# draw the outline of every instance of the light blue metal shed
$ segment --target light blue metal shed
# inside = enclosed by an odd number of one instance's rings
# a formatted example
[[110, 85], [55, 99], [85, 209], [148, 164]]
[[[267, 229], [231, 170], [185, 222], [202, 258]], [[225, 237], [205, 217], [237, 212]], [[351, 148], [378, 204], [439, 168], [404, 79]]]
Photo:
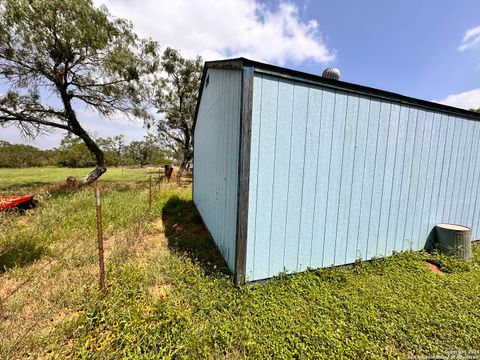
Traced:
[[348, 264], [358, 260], [389, 255], [396, 251], [422, 249], [435, 225], [439, 223], [456, 223], [471, 227], [474, 239], [478, 238], [480, 226], [479, 220], [480, 116], [473, 112], [349, 83], [239, 58], [206, 63], [197, 108], [195, 131], [193, 199], [204, 222], [238, 283], [269, 278], [283, 272], [296, 272], [311, 268]]

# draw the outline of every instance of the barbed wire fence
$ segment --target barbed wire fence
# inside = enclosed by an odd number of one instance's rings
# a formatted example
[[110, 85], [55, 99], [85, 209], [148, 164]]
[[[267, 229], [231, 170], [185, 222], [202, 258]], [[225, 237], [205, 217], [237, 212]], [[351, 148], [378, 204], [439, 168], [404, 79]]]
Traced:
[[[108, 289], [105, 268], [114, 258], [128, 242], [128, 236], [117, 242], [113, 248], [108, 250], [108, 254], [105, 256], [102, 210], [102, 190], [100, 185], [96, 184], [94, 190], [94, 194], [96, 213], [98, 276], [98, 296], [100, 300], [106, 296]], [[6, 314], [9, 301], [23, 289], [25, 289], [32, 285], [35, 280], [41, 278], [50, 269], [52, 264], [58, 261], [61, 261], [68, 251], [74, 249], [78, 240], [75, 238], [64, 246], [39, 267], [35, 269], [31, 273], [4, 296], [0, 296], [0, 319], [5, 319], [9, 317]], [[28, 338], [36, 328], [40, 326], [38, 321], [32, 321], [25, 329], [12, 340], [7, 349], [5, 354], [0, 354], [4, 358], [9, 359], [18, 350], [22, 348]], [[166, 180], [160, 169], [152, 178], [152, 173], [146, 172], [147, 180], [145, 181], [147, 193], [145, 210], [150, 214], [152, 211], [152, 204], [155, 190], [152, 182], [158, 183], [158, 195], [161, 191], [161, 183]], [[43, 227], [54, 226], [64, 217], [64, 214], [71, 214], [76, 208], [76, 206], [72, 206], [63, 211], [46, 223], [41, 224]], [[7, 246], [5, 249], [0, 251], [0, 258], [5, 255], [19, 249], [22, 244], [18, 243]], [[74, 304], [79, 304], [86, 295], [81, 291], [78, 297], [69, 299], [69, 303]], [[65, 312], [57, 321], [57, 325], [63, 323], [69, 315], [69, 312]], [[96, 281], [91, 275], [90, 278], [84, 285], [88, 287], [93, 286]], [[51, 337], [57, 327], [53, 327], [49, 332], [48, 336]]]

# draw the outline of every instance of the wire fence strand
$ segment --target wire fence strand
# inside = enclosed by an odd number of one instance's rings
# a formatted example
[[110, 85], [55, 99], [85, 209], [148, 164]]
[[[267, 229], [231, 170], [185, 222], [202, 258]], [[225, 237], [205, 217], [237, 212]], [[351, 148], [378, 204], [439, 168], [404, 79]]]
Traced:
[[[63, 209], [62, 212], [59, 212], [53, 217], [47, 221], [44, 221], [40, 224], [38, 224], [44, 228], [47, 228], [53, 225], [58, 225], [59, 221], [60, 221], [65, 217], [64, 214], [70, 214], [74, 212], [74, 211], [78, 209], [78, 205], [73, 205], [66, 209]], [[5, 249], [0, 253], [0, 257], [3, 256], [8, 253], [17, 249], [21, 246], [22, 246], [23, 242], [19, 242]]]
[[[34, 329], [36, 329], [40, 322], [33, 321], [22, 334], [18, 336], [12, 345], [8, 348], [7, 352], [7, 356], [10, 356], [27, 337]], [[69, 299], [71, 304], [79, 303], [83, 299], [85, 299], [85, 295], [82, 291], [78, 296], [73, 299]], [[64, 323], [67, 317], [70, 313], [66, 311], [57, 321], [57, 323]], [[94, 274], [88, 274], [93, 277], [84, 284], [87, 286], [91, 286], [95, 281], [93, 278]], [[53, 327], [48, 333], [48, 338], [51, 339], [53, 334], [57, 327], [53, 326]]]
[[3, 298], [0, 298], [1, 301], [4, 302], [6, 301], [23, 287], [30, 283], [31, 281], [46, 269], [48, 265], [49, 265], [54, 262], [53, 261], [57, 260], [57, 257], [64, 255], [63, 254], [75, 244], [76, 240], [75, 238], [75, 241], [72, 241], [66, 245], [56, 257], [52, 258], [40, 267], [36, 272], [31, 275], [12, 290], [8, 295]]
[[[24, 280], [19, 284], [4, 297], [0, 297], [0, 309], [4, 309], [7, 301], [19, 291], [31, 283], [34, 279], [43, 274], [54, 261], [61, 259], [70, 249], [75, 249], [74, 245], [77, 243], [77, 239], [73, 239], [56, 254], [49, 259], [45, 264], [43, 264]], [[14, 351], [16, 351], [29, 335], [39, 324], [36, 320], [31, 323], [21, 335], [16, 337], [12, 345], [8, 347], [7, 356], [10, 357]], [[127, 234], [124, 239], [115, 244], [115, 248], [107, 250], [109, 254], [104, 259], [105, 263], [111, 262], [113, 257], [119, 253], [121, 248], [129, 242], [130, 238]], [[58, 222], [65, 216], [62, 214], [69, 214], [78, 209], [78, 204], [61, 212], [46, 223], [41, 223], [44, 228], [53, 225], [58, 225]], [[151, 201], [152, 192], [151, 183], [151, 174], [145, 184], [150, 187], [147, 190], [147, 202]], [[18, 248], [22, 244], [18, 243], [3, 250], [0, 254], [2, 256]], [[85, 298], [85, 294], [81, 291], [79, 295], [73, 299], [69, 299], [71, 304], [78, 303]], [[92, 274], [92, 278], [86, 282], [85, 286], [91, 286], [95, 281]], [[61, 316], [60, 320], [61, 324], [68, 317], [69, 311]], [[134, 227], [141, 221], [141, 217], [134, 221]], [[49, 331], [49, 337], [53, 336], [54, 328]], [[148, 208], [143, 211], [149, 214]], [[163, 180], [163, 176], [158, 182]]]

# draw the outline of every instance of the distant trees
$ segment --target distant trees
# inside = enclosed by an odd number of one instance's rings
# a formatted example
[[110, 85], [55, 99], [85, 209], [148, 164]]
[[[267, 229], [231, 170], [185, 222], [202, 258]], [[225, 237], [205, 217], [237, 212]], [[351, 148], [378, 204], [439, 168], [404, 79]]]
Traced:
[[[145, 119], [149, 117], [144, 104], [149, 76], [157, 71], [157, 45], [154, 41], [141, 40], [135, 35], [129, 22], [125, 20], [111, 17], [105, 7], [95, 8], [90, 0], [0, 0], [0, 81], [8, 86], [7, 91], [0, 96], [0, 126], [17, 125], [26, 136], [35, 137], [41, 132], [47, 132], [54, 128], [61, 129], [78, 137], [93, 156], [96, 167], [82, 181], [83, 185], [92, 183], [106, 171], [106, 161], [103, 151], [94, 139], [83, 127], [75, 109], [79, 106], [86, 106], [107, 117], [118, 112], [125, 116], [133, 116]], [[77, 143], [67, 145], [77, 147]]]
[[141, 141], [132, 141], [125, 149], [125, 156], [128, 160], [129, 164], [138, 166], [142, 167], [146, 165], [153, 164], [163, 164], [172, 162], [167, 159], [167, 153], [160, 148], [152, 136], [147, 136]]
[[53, 150], [48, 150], [44, 151], [32, 146], [20, 144], [11, 144], [5, 141], [0, 141], [0, 168], [23, 167], [38, 167], [51, 165], [55, 165], [55, 160], [52, 156]]
[[[11, 144], [5, 141], [0, 141], [0, 168], [5, 167], [13, 168], [28, 167], [56, 166], [67, 167], [77, 167], [81, 168], [94, 166], [97, 161], [80, 138], [71, 135], [67, 135], [62, 139], [59, 147], [51, 150], [41, 150], [33, 146], [18, 144]], [[171, 153], [162, 149], [152, 136], [148, 136], [144, 140], [136, 141], [127, 144], [122, 136], [117, 136], [113, 138], [96, 138], [95, 141], [101, 148], [105, 155], [105, 162], [106, 166], [138, 166], [170, 164], [173, 159]]]
[[84, 142], [80, 138], [69, 135], [66, 135], [62, 140], [59, 147], [55, 153], [56, 157], [56, 165], [64, 167], [72, 167], [79, 168], [95, 166], [96, 161], [93, 155], [88, 149]]
[[97, 139], [97, 144], [98, 142], [100, 148], [105, 152], [107, 166], [108, 165], [118, 166], [124, 163], [122, 162], [123, 158], [125, 145], [125, 139], [123, 135], [118, 135], [112, 138], [104, 138], [106, 139], [101, 138]]
[[178, 180], [181, 176], [184, 170], [188, 170], [193, 159], [194, 131], [194, 118], [198, 94], [202, 73], [202, 60], [199, 56], [195, 60], [183, 58], [177, 50], [168, 48], [164, 52], [162, 57], [161, 64], [166, 76], [159, 81], [154, 103], [162, 117], [156, 124], [156, 128], [159, 139], [162, 145], [173, 152], [180, 163], [177, 175]]
[[[175, 49], [167, 48], [159, 60], [157, 43], [150, 40], [143, 40], [137, 37], [128, 21], [112, 17], [104, 6], [98, 8], [92, 5], [92, 0], [0, 0], [0, 81], [8, 87], [0, 97], [0, 126], [17, 126], [25, 136], [32, 138], [56, 128], [65, 131], [69, 134], [55, 151], [55, 163], [64, 166], [96, 166], [83, 180], [81, 184], [90, 184], [100, 177], [110, 165], [117, 166], [129, 163], [141, 166], [163, 159], [168, 152], [179, 162], [178, 178], [190, 167], [193, 159], [194, 129], [194, 118], [202, 70], [202, 58], [186, 59]], [[97, 139], [86, 131], [76, 110], [80, 106], [86, 107], [106, 117], [117, 115], [142, 119], [155, 130], [156, 138], [147, 138], [142, 141], [126, 144], [122, 136], [104, 139]], [[156, 121], [152, 115], [152, 105], [160, 116]]]

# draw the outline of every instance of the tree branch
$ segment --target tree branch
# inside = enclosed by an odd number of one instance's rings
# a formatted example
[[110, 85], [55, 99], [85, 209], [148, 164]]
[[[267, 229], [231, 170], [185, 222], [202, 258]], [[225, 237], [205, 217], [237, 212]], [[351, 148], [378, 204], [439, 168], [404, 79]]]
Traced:
[[159, 131], [165, 135], [167, 135], [169, 137], [173, 140], [182, 145], [186, 144], [185, 143], [185, 141], [175, 136], [170, 132], [166, 131], [168, 130], [162, 129], [160, 127]]
[[8, 122], [17, 121], [27, 123], [31, 123], [42, 126], [53, 127], [69, 131], [71, 129], [67, 125], [46, 120], [44, 120], [36, 116], [28, 115], [26, 114], [16, 113], [2, 107], [0, 107], [0, 124], [5, 124]]

